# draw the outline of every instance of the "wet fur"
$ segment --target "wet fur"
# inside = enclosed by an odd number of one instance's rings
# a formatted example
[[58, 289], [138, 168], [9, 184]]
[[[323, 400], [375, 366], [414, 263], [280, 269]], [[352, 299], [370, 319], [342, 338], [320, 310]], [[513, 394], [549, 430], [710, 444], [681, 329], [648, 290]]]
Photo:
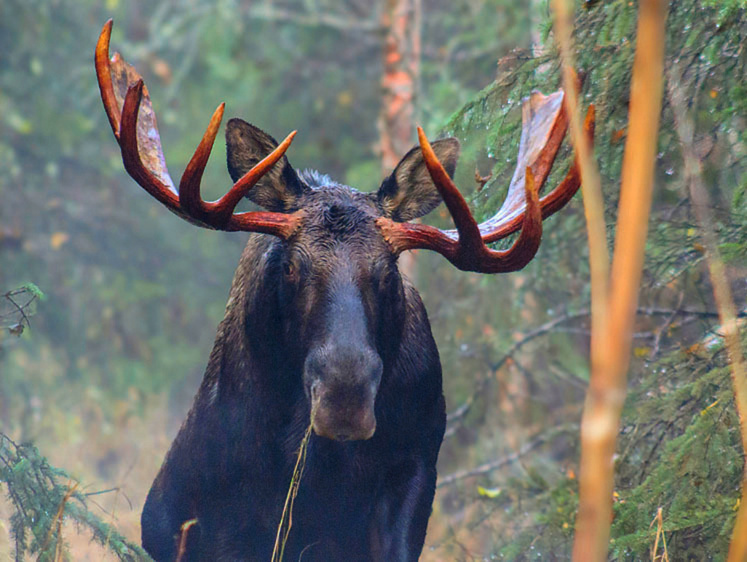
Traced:
[[311, 171], [297, 175], [305, 187], [296, 204], [284, 203], [286, 209], [297, 206], [304, 210], [304, 226], [296, 238], [286, 242], [266, 235], [251, 235], [237, 268], [226, 309], [204, 377], [193, 406], [171, 448], [149, 494], [142, 517], [143, 545], [156, 560], [174, 560], [181, 524], [195, 517], [199, 523], [189, 531], [186, 560], [269, 560], [298, 448], [309, 421], [309, 400], [302, 383], [303, 362], [314, 334], [323, 329], [324, 319], [314, 316], [326, 295], [313, 295], [307, 310], [298, 312], [293, 303], [305, 301], [298, 292], [312, 290], [289, 283], [284, 271], [289, 260], [304, 269], [297, 275], [322, 276], [333, 270], [359, 284], [370, 327], [384, 367], [375, 405], [377, 429], [368, 441], [339, 442], [312, 435], [285, 556], [288, 561], [377, 560], [417, 560], [422, 549], [436, 483], [436, 461], [446, 424], [439, 360], [425, 310], [417, 291], [397, 272], [395, 260], [375, 226], [374, 219], [387, 212], [378, 196], [360, 193]]

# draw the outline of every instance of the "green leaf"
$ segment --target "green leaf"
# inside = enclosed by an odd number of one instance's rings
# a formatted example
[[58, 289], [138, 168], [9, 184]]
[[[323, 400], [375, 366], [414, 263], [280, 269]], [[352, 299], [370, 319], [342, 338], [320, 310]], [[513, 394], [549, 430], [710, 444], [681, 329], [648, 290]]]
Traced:
[[492, 499], [498, 498], [502, 494], [503, 490], [500, 488], [487, 488], [478, 485], [477, 490], [479, 495], [485, 497]]

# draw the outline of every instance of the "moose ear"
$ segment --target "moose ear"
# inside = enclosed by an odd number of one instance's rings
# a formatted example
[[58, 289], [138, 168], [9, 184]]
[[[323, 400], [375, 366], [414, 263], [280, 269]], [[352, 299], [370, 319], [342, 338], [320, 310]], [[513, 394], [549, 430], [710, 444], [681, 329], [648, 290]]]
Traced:
[[[227, 163], [230, 176], [234, 183], [260, 161], [271, 153], [278, 145], [277, 141], [271, 136], [260, 129], [238, 118], [227, 121], [226, 130]], [[247, 195], [250, 200], [270, 211], [277, 212], [288, 212], [297, 209], [297, 197], [303, 193], [303, 185], [286, 157], [284, 155], [273, 168], [263, 176]]]
[[[399, 222], [405, 222], [423, 216], [433, 210], [441, 203], [442, 199], [433, 182], [425, 164], [420, 147], [414, 147], [402, 159], [397, 165], [392, 173], [382, 184], [377, 195], [379, 203], [387, 215], [393, 220]], [[453, 177], [460, 151], [459, 141], [455, 138], [445, 138], [432, 143], [433, 150], [449, 176]]]

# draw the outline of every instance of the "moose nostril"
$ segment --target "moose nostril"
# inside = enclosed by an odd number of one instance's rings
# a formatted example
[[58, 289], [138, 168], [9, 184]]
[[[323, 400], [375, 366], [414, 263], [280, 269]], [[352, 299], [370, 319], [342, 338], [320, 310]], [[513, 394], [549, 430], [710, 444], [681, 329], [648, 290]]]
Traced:
[[312, 401], [313, 403], [317, 403], [318, 399], [319, 386], [320, 384], [319, 380], [315, 380], [312, 384], [310, 390]]
[[347, 441], [351, 440], [351, 434], [349, 433], [338, 433], [336, 436], [336, 440], [339, 441]]

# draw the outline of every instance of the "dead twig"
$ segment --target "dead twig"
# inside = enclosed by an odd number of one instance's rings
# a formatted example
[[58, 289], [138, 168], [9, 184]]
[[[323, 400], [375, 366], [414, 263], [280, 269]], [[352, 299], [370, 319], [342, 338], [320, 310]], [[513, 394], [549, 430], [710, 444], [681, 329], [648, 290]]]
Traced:
[[[584, 318], [588, 318], [590, 314], [590, 309], [582, 309], [577, 312], [563, 314], [527, 332], [518, 340], [496, 361], [487, 361], [490, 375], [481, 378], [478, 382], [473, 393], [459, 406], [450, 412], [447, 417], [449, 426], [453, 426], [458, 421], [466, 417], [476, 400], [483, 392], [492, 374], [513, 358], [516, 353], [527, 344], [541, 336], [551, 333], [560, 326]], [[642, 316], [664, 316], [674, 318], [679, 316], [705, 318], [719, 318], [718, 311], [654, 307], [650, 306], [636, 308], [636, 314]], [[747, 318], [747, 311], [742, 311], [737, 314], [737, 318]], [[454, 431], [453, 427], [448, 427], [446, 437], [450, 436]], [[640, 336], [652, 336], [648, 334], [633, 334]], [[671, 319], [666, 322], [671, 323]]]
[[[590, 312], [586, 309], [575, 313], [569, 313], [557, 317], [524, 334], [524, 336], [513, 344], [498, 361], [489, 363], [489, 375], [483, 377], [479, 380], [473, 393], [463, 404], [447, 415], [447, 422], [449, 426], [453, 426], [455, 422], [463, 418], [467, 415], [478, 396], [482, 394], [489, 380], [491, 375], [497, 371], [512, 358], [514, 354], [527, 344], [533, 340], [552, 331], [556, 327], [564, 323], [588, 316]], [[445, 437], [450, 437], [454, 431], [453, 427], [447, 427]]]
[[473, 468], [455, 472], [438, 479], [437, 488], [441, 488], [452, 485], [467, 478], [483, 475], [516, 461], [531, 451], [560, 434], [578, 430], [577, 424], [570, 424], [553, 428], [545, 434], [539, 436], [523, 445], [516, 451], [510, 454], [477, 466]]
[[[662, 334], [670, 327], [676, 315], [676, 310], [673, 310], [672, 314], [669, 315], [661, 326], [655, 331], [654, 340], [651, 351], [647, 360], [648, 362], [652, 362], [659, 353]], [[683, 301], [685, 294], [682, 290], [679, 295], [677, 306], [676, 308], [680, 307]]]
[[[650, 528], [656, 523], [657, 527], [654, 545], [651, 551], [651, 558], [652, 562], [662, 561], [665, 562], [669, 562], [668, 552], [667, 548], [666, 539], [663, 529], [663, 521], [662, 508], [658, 507], [657, 514], [650, 524]], [[661, 539], [663, 551], [661, 555], [658, 555], [659, 545]]]
[[478, 192], [482, 191], [486, 183], [492, 178], [493, 174], [491, 173], [483, 177], [476, 166], [474, 177], [475, 177], [475, 181], [477, 185], [475, 190]]
[[[20, 335], [23, 331], [24, 327], [30, 327], [30, 319], [27, 311], [38, 298], [39, 294], [33, 290], [26, 287], [5, 292], [0, 298], [10, 304], [11, 312], [4, 312], [0, 308], [0, 328], [7, 326], [13, 335]], [[21, 302], [16, 299], [20, 296], [27, 296], [26, 302]]]

